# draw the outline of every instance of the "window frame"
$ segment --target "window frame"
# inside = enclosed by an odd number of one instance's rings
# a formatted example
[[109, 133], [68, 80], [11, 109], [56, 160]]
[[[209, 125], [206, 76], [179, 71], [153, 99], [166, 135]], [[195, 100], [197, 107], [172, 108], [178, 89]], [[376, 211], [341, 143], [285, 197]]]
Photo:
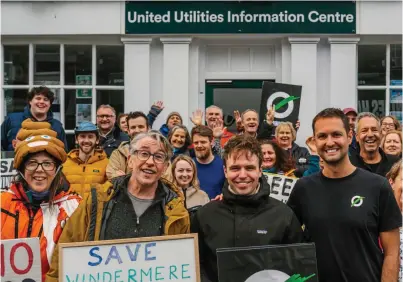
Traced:
[[358, 91], [361, 90], [384, 90], [385, 94], [385, 116], [390, 115], [390, 90], [394, 90], [396, 89], [398, 90], [403, 88], [403, 85], [390, 85], [390, 76], [391, 66], [390, 61], [391, 49], [391, 45], [402, 44], [400, 43], [377, 44], [373, 44], [368, 43], [359, 45], [386, 45], [386, 58], [385, 56], [386, 64], [386, 69], [385, 73], [386, 77], [386, 85], [358, 85], [358, 60], [359, 55], [358, 48], [357, 49], [357, 79], [356, 83], [357, 87], [357, 95], [356, 97], [357, 101], [357, 105], [358, 103]]
[[[4, 85], [4, 76], [1, 74], [0, 83], [2, 99], [0, 103], [1, 111], [5, 110], [4, 105], [5, 90], [14, 89], [26, 89], [27, 91], [33, 87], [42, 86], [34, 84], [35, 45], [59, 45], [60, 55], [60, 83], [57, 85], [45, 85], [51, 89], [58, 89], [59, 91], [61, 124], [65, 124], [65, 90], [90, 89], [92, 90], [92, 94], [91, 101], [92, 105], [91, 110], [91, 122], [96, 123], [97, 94], [97, 90], [124, 90], [124, 85], [117, 86], [115, 85], [97, 85], [97, 46], [123, 46], [123, 57], [124, 55], [124, 47], [123, 43], [114, 43], [100, 42], [96, 44], [92, 44], [84, 41], [79, 43], [77, 42], [59, 43], [43, 41], [45, 42], [34, 42], [2, 43], [0, 56], [1, 62], [1, 69], [4, 69], [4, 59], [3, 55], [5, 46], [27, 45], [29, 46], [28, 79], [28, 85]], [[92, 78], [92, 85], [65, 85], [65, 45], [72, 46], [91, 46], [92, 54], [92, 68], [91, 72]], [[74, 130], [65, 130], [66, 134], [74, 134]], [[0, 121], [3, 122], [5, 114], [4, 112], [0, 117]]]

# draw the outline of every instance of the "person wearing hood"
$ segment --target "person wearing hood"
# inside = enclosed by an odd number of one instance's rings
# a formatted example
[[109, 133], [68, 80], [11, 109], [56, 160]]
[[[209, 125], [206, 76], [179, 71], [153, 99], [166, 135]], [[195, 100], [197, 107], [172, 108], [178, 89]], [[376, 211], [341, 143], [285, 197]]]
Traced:
[[300, 146], [295, 143], [296, 137], [296, 131], [293, 126], [291, 122], [282, 122], [275, 128], [275, 137], [278, 145], [288, 153], [290, 158], [292, 159], [295, 164], [296, 169], [294, 173], [296, 177], [302, 177], [304, 173], [308, 168], [308, 161], [310, 156], [309, 151], [305, 148]]
[[1, 240], [6, 240], [22, 238], [39, 238], [42, 278], [45, 282], [45, 275], [49, 269], [51, 256], [60, 237], [66, 221], [71, 217], [81, 201], [81, 197], [74, 193], [69, 192], [69, 186], [61, 169], [61, 165], [66, 159], [66, 154], [63, 142], [56, 138], [57, 132], [47, 129], [34, 129], [38, 122], [32, 122], [34, 128], [29, 128], [25, 122], [25, 128], [19, 132], [22, 141], [16, 146], [14, 161], [14, 168], [19, 172], [9, 189], [1, 193]]
[[183, 124], [183, 120], [181, 116], [178, 112], [171, 112], [168, 116], [165, 124], [162, 125], [160, 129], [160, 133], [165, 137], [167, 137], [169, 132], [174, 126]]
[[[112, 183], [108, 182], [100, 189], [92, 188], [90, 194], [84, 197], [83, 201], [69, 222], [65, 225], [65, 230], [60, 238], [59, 243], [94, 241], [182, 234], [189, 233], [190, 227], [189, 215], [184, 205], [182, 194], [176, 186], [160, 178], [168, 166], [172, 151], [170, 144], [160, 133], [152, 132], [138, 134], [131, 142], [129, 164], [133, 173], [118, 178]], [[57, 248], [52, 257], [51, 267], [47, 275], [47, 281], [59, 281], [59, 256]]]
[[230, 139], [224, 147], [224, 170], [227, 182], [223, 186], [223, 201], [213, 201], [200, 208], [192, 220], [191, 225], [191, 233], [198, 233], [200, 265], [202, 281], [218, 281], [217, 256], [215, 251], [219, 248], [244, 247], [255, 246], [299, 243], [303, 242], [303, 230], [292, 210], [283, 203], [270, 197], [270, 188], [266, 178], [262, 174], [262, 168], [263, 158], [259, 142], [255, 138], [248, 136], [237, 136]]
[[63, 126], [59, 120], [54, 119], [51, 109], [52, 104], [55, 98], [55, 94], [48, 88], [44, 86], [35, 87], [30, 90], [27, 95], [28, 105], [24, 108], [24, 112], [12, 113], [6, 117], [1, 126], [1, 145], [2, 151], [13, 151], [13, 140], [15, 140], [18, 132], [21, 128], [22, 122], [28, 118], [36, 122], [48, 122], [57, 135], [56, 137], [63, 142], [66, 153], [68, 150], [66, 136]]
[[70, 184], [70, 190], [75, 192], [84, 197], [85, 194], [90, 192], [91, 186], [95, 184], [102, 184], [106, 182], [106, 168], [109, 162], [103, 149], [98, 147], [99, 141], [98, 128], [92, 123], [84, 120], [75, 130], [75, 140], [78, 148], [73, 150], [69, 153], [66, 161], [63, 165], [63, 172]]

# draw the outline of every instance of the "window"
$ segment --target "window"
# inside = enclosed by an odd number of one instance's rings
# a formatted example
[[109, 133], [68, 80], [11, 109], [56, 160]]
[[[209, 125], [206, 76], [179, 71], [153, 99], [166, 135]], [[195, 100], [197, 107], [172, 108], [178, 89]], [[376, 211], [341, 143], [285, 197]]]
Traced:
[[[3, 86], [5, 114], [23, 111], [27, 104], [26, 95], [30, 87], [44, 85], [48, 87], [54, 92], [56, 97], [51, 108], [55, 118], [60, 120], [64, 125], [70, 149], [74, 148], [74, 128], [82, 121], [89, 121], [96, 122], [96, 106], [103, 104], [109, 104], [115, 108], [117, 113], [124, 112], [124, 45], [99, 46], [94, 45], [32, 44], [22, 45], [3, 45], [4, 62]], [[30, 65], [32, 70], [30, 74]]]
[[381, 117], [387, 115], [394, 115], [402, 122], [402, 44], [391, 44], [389, 45], [358, 45], [358, 112], [371, 112]]

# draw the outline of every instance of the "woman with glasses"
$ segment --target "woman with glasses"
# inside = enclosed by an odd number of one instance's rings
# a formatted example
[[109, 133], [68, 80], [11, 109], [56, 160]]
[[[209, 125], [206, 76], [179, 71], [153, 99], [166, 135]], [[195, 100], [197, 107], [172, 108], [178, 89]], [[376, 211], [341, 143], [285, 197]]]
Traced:
[[23, 139], [16, 147], [14, 161], [14, 166], [18, 173], [9, 190], [1, 193], [1, 240], [35, 237], [39, 238], [43, 282], [49, 269], [50, 259], [66, 222], [77, 208], [81, 199], [77, 194], [68, 193], [69, 186], [61, 170], [61, 165], [66, 159], [66, 154], [63, 143], [56, 138], [57, 132], [39, 129], [27, 132], [32, 136]]
[[382, 136], [385, 136], [386, 133], [393, 130], [401, 131], [401, 126], [399, 121], [393, 116], [386, 116], [381, 119], [381, 124]]

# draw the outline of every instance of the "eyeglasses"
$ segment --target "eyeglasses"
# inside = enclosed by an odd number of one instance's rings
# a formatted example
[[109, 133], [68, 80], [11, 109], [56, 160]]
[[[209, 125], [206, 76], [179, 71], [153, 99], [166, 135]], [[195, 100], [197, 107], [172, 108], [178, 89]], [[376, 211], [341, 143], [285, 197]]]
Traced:
[[106, 118], [107, 119], [112, 118], [115, 116], [113, 115], [97, 115], [97, 118], [101, 119]]
[[385, 127], [395, 127], [394, 123], [382, 123], [381, 125]]
[[139, 160], [144, 161], [146, 161], [152, 156], [155, 163], [160, 163], [160, 164], [165, 162], [167, 158], [167, 155], [160, 153], [151, 154], [150, 152], [143, 150], [137, 150], [133, 153], [136, 154]]
[[25, 168], [26, 170], [31, 171], [36, 171], [40, 164], [44, 171], [53, 171], [56, 167], [56, 163], [54, 162], [44, 162], [40, 163], [35, 161], [31, 161], [27, 163], [26, 162]]

